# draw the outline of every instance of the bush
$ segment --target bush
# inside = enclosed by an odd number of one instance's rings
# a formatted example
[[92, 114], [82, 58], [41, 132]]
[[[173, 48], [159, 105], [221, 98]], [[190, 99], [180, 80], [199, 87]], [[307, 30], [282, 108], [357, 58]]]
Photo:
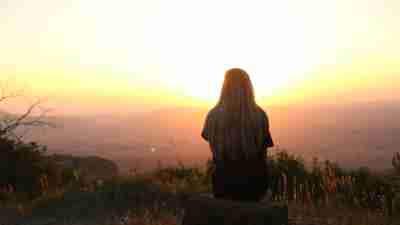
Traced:
[[283, 151], [268, 158], [269, 182], [269, 187], [272, 193], [272, 199], [276, 200], [301, 201], [305, 203], [312, 203], [316, 205], [329, 203], [331, 199], [335, 200], [335, 204], [341, 204], [376, 210], [389, 210], [385, 202], [393, 200], [394, 183], [388, 177], [372, 174], [367, 167], [351, 171], [347, 171], [341, 168], [335, 163], [328, 161], [320, 163], [317, 158], [314, 159], [310, 168], [307, 169], [302, 159]]
[[[199, 168], [195, 168], [187, 167], [182, 164], [177, 167], [159, 168], [155, 171], [154, 176], [155, 179], [165, 184], [175, 186], [178, 190], [176, 191], [205, 192], [209, 191], [211, 187], [211, 170], [209, 167], [205, 172]], [[208, 162], [208, 167], [212, 166], [212, 164]]]
[[60, 173], [59, 168], [45, 157], [44, 155], [46, 148], [35, 143], [25, 143], [21, 141], [14, 140], [3, 137], [0, 137], [0, 157], [3, 161], [0, 165], [0, 186], [5, 186], [12, 187], [12, 192], [18, 193], [20, 197], [31, 199], [40, 195], [44, 190], [52, 185], [59, 184]]

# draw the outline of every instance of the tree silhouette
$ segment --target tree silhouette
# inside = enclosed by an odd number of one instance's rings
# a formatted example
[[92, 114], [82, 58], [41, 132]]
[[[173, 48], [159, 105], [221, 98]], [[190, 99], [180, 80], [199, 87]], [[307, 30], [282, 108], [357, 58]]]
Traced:
[[30, 104], [28, 106], [22, 114], [13, 114], [4, 109], [7, 105], [7, 104], [24, 97], [23, 90], [9, 91], [10, 82], [4, 82], [0, 84], [0, 137], [4, 138], [9, 138], [16, 139], [21, 141], [24, 135], [28, 132], [30, 128], [34, 127], [51, 126], [51, 124], [45, 120], [46, 115], [50, 110], [43, 107], [42, 105], [43, 101], [42, 99], [38, 99], [34, 101]]
[[23, 140], [24, 136], [31, 128], [35, 127], [50, 126], [51, 124], [45, 121], [48, 110], [43, 107], [41, 98], [30, 103], [27, 107], [21, 114], [17, 114], [10, 112], [6, 109], [9, 104], [16, 103], [25, 98], [22, 90], [10, 91], [12, 86], [10, 82], [0, 82], [0, 188], [5, 187], [10, 187], [17, 192], [26, 194], [30, 198], [39, 194], [43, 191], [41, 188], [45, 176], [45, 183], [48, 187], [48, 175], [53, 175], [55, 166], [47, 160], [43, 153], [46, 151], [46, 147], [37, 144], [33, 142], [29, 143]]

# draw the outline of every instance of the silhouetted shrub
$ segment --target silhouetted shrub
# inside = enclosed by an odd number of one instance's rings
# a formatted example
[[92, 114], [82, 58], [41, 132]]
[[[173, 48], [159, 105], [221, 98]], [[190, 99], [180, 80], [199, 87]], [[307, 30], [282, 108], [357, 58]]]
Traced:
[[188, 167], [181, 164], [177, 167], [158, 168], [154, 173], [154, 178], [162, 183], [167, 184], [174, 186], [177, 190], [175, 191], [188, 191], [192, 192], [201, 191], [209, 191], [211, 183], [211, 169], [212, 165], [209, 161], [208, 165], [208, 169], [204, 170], [198, 168], [192, 167]]
[[62, 177], [64, 185], [74, 181], [78, 179], [85, 180], [85, 182], [90, 182], [94, 181], [98, 179], [106, 179], [111, 178], [118, 175], [118, 167], [116, 163], [110, 160], [95, 156], [86, 156], [86, 157], [67, 155], [55, 154], [48, 157], [49, 160], [56, 164], [63, 169]]
[[310, 167], [306, 167], [304, 161], [300, 158], [282, 151], [268, 158], [269, 182], [269, 188], [272, 194], [272, 199], [278, 201], [294, 201], [317, 205], [324, 204], [328, 204], [333, 201], [337, 204], [341, 204], [378, 210], [389, 210], [389, 206], [387, 202], [393, 201], [394, 195], [394, 183], [387, 177], [372, 173], [368, 168], [360, 168], [356, 170], [346, 170], [340, 167], [335, 163], [329, 161], [321, 162], [316, 158], [314, 158]]
[[55, 170], [53, 165], [43, 155], [46, 150], [46, 148], [35, 143], [26, 143], [2, 137], [0, 139], [0, 157], [3, 161], [0, 165], [0, 186], [7, 187], [7, 192], [26, 193], [25, 197], [32, 198], [41, 194], [42, 190], [41, 180], [45, 175], [47, 180], [56, 176], [53, 172]]

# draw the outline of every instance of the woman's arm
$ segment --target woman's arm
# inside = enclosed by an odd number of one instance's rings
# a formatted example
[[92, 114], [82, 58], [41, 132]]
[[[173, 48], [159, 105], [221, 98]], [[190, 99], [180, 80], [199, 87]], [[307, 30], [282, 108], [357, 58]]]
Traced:
[[265, 126], [264, 130], [265, 134], [264, 147], [267, 148], [274, 147], [274, 143], [270, 130], [270, 126], [268, 117], [266, 113], [264, 111], [264, 118]]
[[208, 141], [209, 139], [207, 129], [203, 129], [202, 134], [201, 132], [201, 136], [204, 140]]
[[204, 122], [202, 133], [201, 131], [201, 136], [204, 140], [208, 141], [209, 139], [209, 116], [208, 114], [205, 120], [205, 124]]

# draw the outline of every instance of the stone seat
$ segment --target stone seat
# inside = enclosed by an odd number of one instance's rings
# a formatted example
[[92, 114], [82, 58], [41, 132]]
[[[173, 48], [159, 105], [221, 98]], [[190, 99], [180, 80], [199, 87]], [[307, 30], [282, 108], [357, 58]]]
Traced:
[[219, 200], [206, 196], [189, 196], [184, 202], [184, 215], [182, 224], [185, 225], [288, 225], [288, 209], [287, 205], [283, 205], [262, 203], [249, 203], [237, 202], [226, 200]]

